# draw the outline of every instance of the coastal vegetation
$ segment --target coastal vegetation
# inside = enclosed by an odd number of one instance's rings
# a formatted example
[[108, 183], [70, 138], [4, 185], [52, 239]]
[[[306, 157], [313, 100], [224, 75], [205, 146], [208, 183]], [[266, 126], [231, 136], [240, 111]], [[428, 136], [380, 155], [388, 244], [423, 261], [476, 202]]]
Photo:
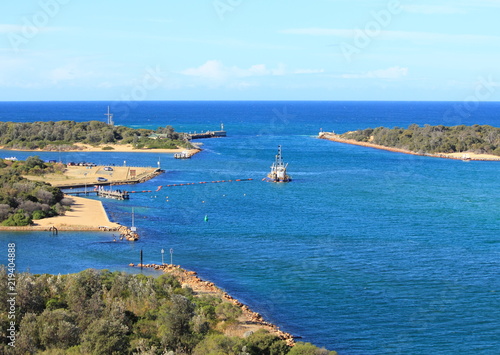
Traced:
[[461, 125], [452, 127], [440, 125], [436, 126], [426, 125], [422, 127], [412, 123], [408, 128], [403, 128], [397, 127], [393, 128], [379, 127], [374, 129], [370, 128], [345, 133], [339, 136], [342, 138], [355, 140], [361, 142], [367, 142], [393, 148], [405, 149], [419, 154], [432, 153], [448, 153], [471, 152], [481, 154], [490, 154], [500, 156], [500, 128], [487, 125], [477, 125], [469, 126]]
[[210, 295], [195, 295], [189, 287], [183, 287], [175, 276], [168, 274], [155, 277], [89, 269], [76, 274], [62, 275], [33, 275], [29, 273], [16, 273], [16, 298], [15, 317], [17, 326], [15, 334], [15, 348], [8, 346], [9, 308], [7, 289], [7, 269], [0, 266], [0, 279], [3, 284], [0, 288], [0, 330], [1, 336], [0, 353], [5, 354], [121, 354], [183, 354], [206, 355], [210, 354], [261, 355], [271, 354], [282, 355], [289, 354], [332, 355], [336, 353], [306, 343], [298, 343], [293, 347], [288, 346], [283, 340], [261, 329], [244, 337], [225, 336], [224, 332], [236, 322], [241, 310], [232, 304]]
[[26, 158], [26, 161], [16, 161], [14, 162], [0, 159], [0, 224], [4, 226], [26, 226], [32, 224], [32, 219], [40, 219], [64, 214], [70, 204], [70, 200], [64, 198], [63, 194], [59, 188], [53, 187], [45, 182], [33, 181], [28, 180], [22, 176], [23, 174], [36, 175], [42, 175], [46, 173], [54, 173], [61, 172], [64, 167], [62, 164], [54, 163], [46, 164], [37, 156]]
[[[172, 126], [160, 127], [155, 130], [147, 129], [138, 129], [122, 126], [114, 126], [98, 121], [77, 122], [66, 120], [68, 121], [30, 122], [0, 122], [0, 146], [10, 149], [36, 149], [60, 151], [75, 149], [74, 143], [82, 143], [96, 146], [110, 144], [131, 144], [136, 148], [156, 148], [171, 149], [179, 147], [191, 148], [191, 144], [185, 138], [185, 134], [176, 132]], [[157, 139], [149, 138], [153, 134]]]

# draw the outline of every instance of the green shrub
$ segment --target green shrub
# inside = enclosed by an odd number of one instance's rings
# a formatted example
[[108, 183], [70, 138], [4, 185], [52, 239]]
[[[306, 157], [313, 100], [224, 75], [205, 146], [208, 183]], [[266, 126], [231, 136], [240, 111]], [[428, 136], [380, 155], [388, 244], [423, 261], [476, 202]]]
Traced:
[[299, 342], [289, 351], [288, 355], [335, 355], [338, 353], [334, 351], [329, 351], [323, 348], [319, 348], [310, 343]]
[[32, 215], [32, 219], [37, 220], [45, 218], [47, 216], [45, 212], [41, 210], [35, 210]]

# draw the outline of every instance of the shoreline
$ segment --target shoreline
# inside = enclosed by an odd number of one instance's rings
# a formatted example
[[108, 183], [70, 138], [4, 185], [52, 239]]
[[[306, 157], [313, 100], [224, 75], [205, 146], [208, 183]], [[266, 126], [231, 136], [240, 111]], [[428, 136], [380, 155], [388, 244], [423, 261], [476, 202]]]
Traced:
[[[168, 149], [155, 149], [157, 148], [150, 149], [146, 148], [140, 149], [133, 148], [131, 144], [109, 144], [94, 146], [87, 144], [79, 143], [75, 143], [72, 145], [78, 147], [78, 149], [68, 149], [61, 152], [113, 152], [124, 153], [129, 152], [136, 153], [166, 153], [171, 154], [180, 153], [185, 151], [189, 152], [190, 156], [194, 155], [200, 152], [202, 150], [200, 148], [196, 148], [188, 149], [184, 148]], [[1, 150], [15, 151], [26, 152], [60, 152], [57, 150], [31, 149], [11, 149], [4, 146], [0, 146]], [[108, 150], [103, 150], [104, 147], [111, 147], [114, 149]]]
[[251, 331], [255, 332], [260, 329], [265, 329], [271, 334], [275, 335], [286, 342], [290, 346], [295, 346], [295, 337], [289, 333], [280, 330], [278, 326], [267, 321], [258, 313], [253, 311], [247, 306], [218, 287], [213, 282], [202, 280], [195, 271], [189, 271], [182, 268], [178, 265], [166, 264], [162, 265], [154, 264], [134, 264], [132, 263], [128, 266], [137, 267], [152, 268], [156, 270], [171, 274], [177, 277], [183, 286], [187, 286], [191, 288], [196, 296], [201, 295], [210, 295], [220, 297], [222, 301], [232, 303], [241, 309], [242, 313], [238, 320], [239, 322], [235, 329], [232, 329], [231, 334], [225, 334], [236, 336], [243, 337], [246, 332]]
[[62, 216], [51, 217], [38, 220], [34, 220], [34, 224], [29, 226], [0, 226], [0, 231], [52, 231], [56, 232], [61, 231], [73, 231], [118, 232], [125, 237], [132, 235], [132, 231], [127, 227], [120, 224], [110, 221], [101, 201], [89, 199], [81, 197], [64, 195], [68, 198], [72, 199], [71, 209]]
[[[73, 188], [100, 185], [106, 186], [111, 185], [136, 184], [147, 181], [165, 172], [165, 171], [158, 168], [150, 167], [110, 166], [99, 165], [94, 167], [76, 166], [67, 166], [62, 174], [54, 173], [48, 174], [41, 176], [34, 176], [24, 175], [25, 178], [34, 181], [43, 181], [48, 183], [55, 187], [64, 188]], [[99, 177], [103, 177], [108, 180], [104, 182], [99, 181]]]
[[500, 156], [497, 156], [485, 154], [480, 154], [467, 152], [451, 153], [420, 153], [400, 148], [389, 147], [367, 142], [362, 142], [350, 139], [345, 139], [334, 133], [328, 132], [320, 132], [317, 138], [328, 140], [335, 142], [348, 144], [360, 146], [393, 152], [412, 155], [446, 159], [473, 161], [500, 161]]

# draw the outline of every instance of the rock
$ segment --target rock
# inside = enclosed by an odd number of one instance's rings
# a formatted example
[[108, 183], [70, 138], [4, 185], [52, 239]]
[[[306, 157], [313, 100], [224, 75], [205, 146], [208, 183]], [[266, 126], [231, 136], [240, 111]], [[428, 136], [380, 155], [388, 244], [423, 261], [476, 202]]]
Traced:
[[252, 331], [246, 331], [243, 335], [244, 338], [247, 338], [253, 334], [255, 333]]

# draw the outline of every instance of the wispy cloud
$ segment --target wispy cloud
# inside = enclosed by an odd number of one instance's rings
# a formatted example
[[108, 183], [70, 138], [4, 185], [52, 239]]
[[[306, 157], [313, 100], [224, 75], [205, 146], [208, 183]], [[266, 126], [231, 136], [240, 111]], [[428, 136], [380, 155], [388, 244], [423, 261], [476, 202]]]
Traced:
[[355, 33], [355, 29], [341, 29], [321, 28], [313, 27], [311, 28], [303, 28], [287, 29], [279, 31], [280, 33], [287, 34], [303, 35], [318, 36], [325, 36], [348, 37], [354, 37]]
[[[403, 31], [394, 31], [384, 30], [380, 32], [378, 39], [393, 40], [415, 41], [438, 42], [467, 42], [490, 41], [500, 41], [500, 37], [498, 36], [467, 34], [452, 34], [429, 32]], [[280, 31], [280, 33], [297, 35], [324, 36], [354, 39], [359, 34], [360, 29], [345, 29], [323, 28], [298, 28], [294, 29], [288, 29]]]
[[446, 14], [450, 15], [455, 14], [466, 14], [467, 12], [465, 8], [455, 5], [448, 6], [434, 5], [403, 5], [402, 7], [403, 11], [410, 13], [422, 14], [427, 15], [441, 15]]
[[181, 74], [217, 81], [224, 81], [233, 78], [241, 78], [272, 75], [273, 76], [285, 74], [285, 68], [283, 64], [279, 64], [276, 68], [268, 68], [263, 64], [259, 64], [253, 65], [247, 68], [242, 68], [235, 66], [230, 67], [226, 66], [221, 62], [217, 60], [210, 60], [199, 66], [186, 69], [180, 72]]
[[[28, 30], [33, 31], [33, 29], [31, 28], [26, 28], [28, 27], [24, 25], [10, 24], [0, 24], [0, 34], [18, 33], [22, 33], [28, 31]], [[41, 27], [36, 27], [36, 31], [39, 32], [43, 32], [60, 31], [64, 30], [63, 28], [59, 27], [39, 26]]]
[[77, 78], [82, 77], [82, 73], [78, 71], [78, 67], [72, 64], [69, 64], [64, 66], [52, 69], [47, 75], [47, 79], [48, 78], [52, 84], [57, 84], [61, 82], [73, 80]]
[[6, 24], [0, 24], [0, 33], [3, 34], [16, 32], [20, 32], [23, 30], [23, 26], [18, 25]]
[[468, 0], [461, 0], [460, 3], [461, 3], [465, 6], [472, 7], [500, 7], [500, 1], [498, 0], [477, 0], [473, 2], [472, 2]]
[[354, 74], [346, 74], [340, 75], [340, 78], [347, 79], [381, 79], [394, 80], [402, 78], [408, 75], [408, 68], [404, 67], [396, 66], [391, 68], [369, 71], [364, 73]]
[[318, 74], [323, 73], [326, 71], [323, 69], [296, 69], [294, 72], [294, 74]]

